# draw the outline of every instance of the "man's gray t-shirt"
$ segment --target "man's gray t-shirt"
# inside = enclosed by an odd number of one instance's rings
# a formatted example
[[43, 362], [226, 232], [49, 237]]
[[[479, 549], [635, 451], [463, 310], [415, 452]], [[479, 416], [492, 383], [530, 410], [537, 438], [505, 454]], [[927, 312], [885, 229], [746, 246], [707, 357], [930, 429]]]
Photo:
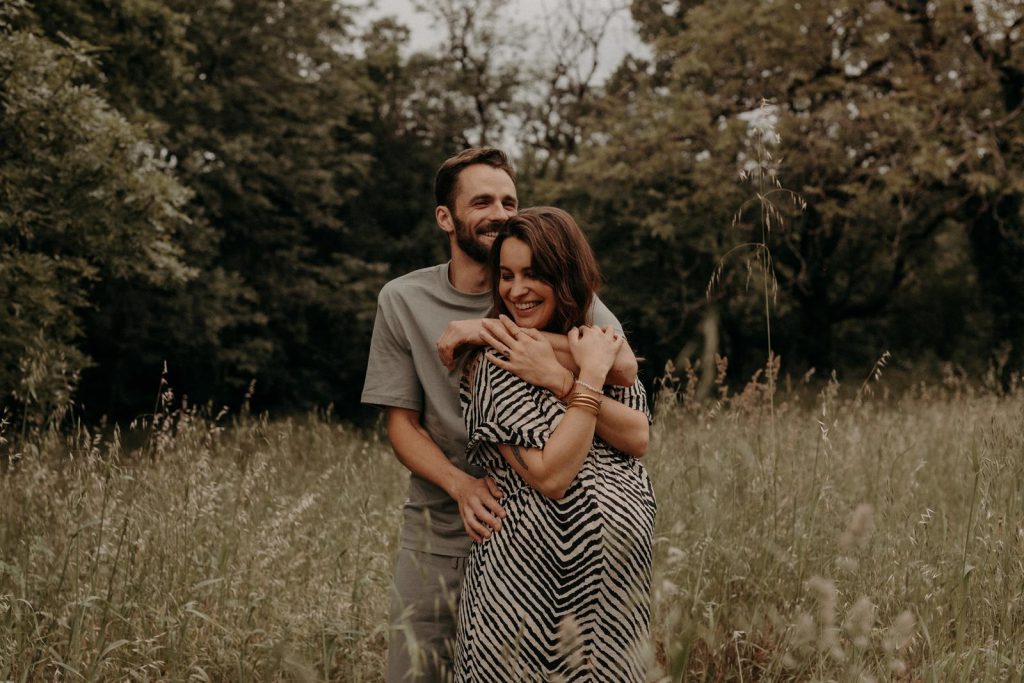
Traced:
[[[467, 437], [458, 398], [459, 374], [444, 368], [437, 355], [436, 342], [451, 321], [481, 318], [492, 308], [491, 292], [465, 293], [454, 288], [448, 280], [449, 263], [413, 271], [387, 283], [380, 292], [361, 402], [420, 411], [422, 426], [454, 465], [476, 477], [483, 476], [480, 470], [468, 464], [465, 453]], [[400, 544], [403, 548], [459, 557], [468, 555], [472, 542], [463, 527], [456, 502], [442, 489], [415, 475], [411, 475]], [[593, 318], [596, 325], [611, 325], [621, 334], [621, 324], [600, 301], [595, 299]]]

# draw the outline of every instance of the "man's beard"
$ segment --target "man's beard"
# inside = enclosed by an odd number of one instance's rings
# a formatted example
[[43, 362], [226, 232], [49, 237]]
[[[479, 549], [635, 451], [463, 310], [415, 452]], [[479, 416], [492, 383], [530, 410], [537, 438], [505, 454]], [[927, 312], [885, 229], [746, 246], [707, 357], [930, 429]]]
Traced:
[[[462, 251], [475, 261], [482, 264], [486, 264], [489, 258], [490, 246], [486, 246], [479, 241], [479, 235], [474, 231], [466, 227], [464, 223], [452, 212], [452, 217], [455, 229], [456, 240], [458, 245]], [[499, 230], [502, 223], [498, 222], [491, 222], [487, 227], [495, 231]]]

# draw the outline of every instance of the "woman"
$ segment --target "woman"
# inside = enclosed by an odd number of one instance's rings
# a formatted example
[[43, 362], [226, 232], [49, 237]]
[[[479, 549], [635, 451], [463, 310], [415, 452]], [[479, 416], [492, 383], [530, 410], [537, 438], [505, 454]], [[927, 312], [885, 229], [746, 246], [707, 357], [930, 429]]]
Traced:
[[471, 550], [460, 607], [455, 669], [456, 680], [481, 682], [547, 680], [556, 677], [569, 681], [644, 681], [649, 637], [651, 549], [655, 510], [652, 487], [643, 466], [636, 460], [646, 450], [649, 422], [645, 392], [638, 381], [631, 388], [604, 387], [606, 376], [623, 340], [610, 330], [587, 326], [587, 317], [600, 277], [589, 245], [570, 215], [559, 209], [544, 207], [525, 210], [510, 220], [496, 238], [490, 254], [494, 313], [510, 317], [509, 328], [544, 343], [545, 353], [553, 353], [538, 331], [565, 332], [579, 373], [562, 397], [528, 384], [505, 370], [502, 357], [479, 353], [464, 372], [460, 396], [469, 435], [468, 460], [486, 469], [502, 491], [505, 513], [501, 530]]

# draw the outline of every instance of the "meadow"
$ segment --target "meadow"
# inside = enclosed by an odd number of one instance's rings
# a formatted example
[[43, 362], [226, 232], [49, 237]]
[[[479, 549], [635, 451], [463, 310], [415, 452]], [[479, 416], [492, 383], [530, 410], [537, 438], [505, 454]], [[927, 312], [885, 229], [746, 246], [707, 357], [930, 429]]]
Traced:
[[[944, 382], [911, 386], [897, 395], [884, 395], [884, 385], [781, 388], [774, 394], [758, 379], [732, 396], [719, 384], [713, 400], [694, 401], [694, 384], [664, 387], [646, 463], [655, 483], [659, 506], [653, 597], [652, 680], [983, 680], [1020, 679], [1024, 665], [1024, 394], [986, 389], [949, 375]], [[21, 440], [6, 430], [0, 479], [0, 681], [75, 680], [379, 681], [382, 674], [387, 636], [388, 589], [405, 487], [404, 473], [378, 430], [358, 430], [323, 413], [290, 419], [219, 415], [180, 406], [167, 393], [154, 419], [131, 430], [40, 432]]]

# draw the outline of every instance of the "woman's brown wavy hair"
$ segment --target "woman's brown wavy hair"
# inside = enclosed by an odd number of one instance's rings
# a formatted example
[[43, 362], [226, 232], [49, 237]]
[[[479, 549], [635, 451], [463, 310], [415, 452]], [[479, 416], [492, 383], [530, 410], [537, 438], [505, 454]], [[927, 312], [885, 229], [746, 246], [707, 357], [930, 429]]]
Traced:
[[555, 299], [555, 312], [545, 331], [567, 333], [572, 327], [589, 324], [594, 297], [600, 285], [600, 273], [592, 251], [582, 232], [570, 214], [556, 207], [533, 207], [521, 211], [507, 221], [495, 239], [489, 257], [490, 274], [493, 303], [490, 318], [502, 314], [513, 317], [499, 295], [501, 245], [509, 238], [519, 239], [530, 247], [532, 255], [531, 269], [535, 277], [552, 287]]

